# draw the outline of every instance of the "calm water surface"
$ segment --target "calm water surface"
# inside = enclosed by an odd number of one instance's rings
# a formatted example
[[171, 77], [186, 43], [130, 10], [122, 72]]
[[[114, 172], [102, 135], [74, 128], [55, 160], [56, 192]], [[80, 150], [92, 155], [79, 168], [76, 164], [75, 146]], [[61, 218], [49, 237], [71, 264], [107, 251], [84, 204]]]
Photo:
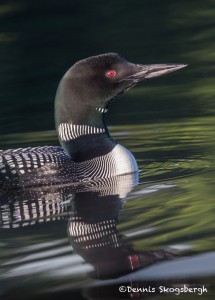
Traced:
[[[215, 191], [214, 180], [214, 143], [215, 118], [186, 118], [179, 121], [159, 122], [147, 125], [112, 126], [110, 130], [116, 139], [132, 151], [137, 159], [140, 170], [138, 185], [135, 178], [125, 178], [114, 183], [100, 183], [98, 187], [87, 185], [76, 189], [72, 186], [62, 186], [40, 189], [33, 189], [2, 195], [1, 216], [2, 220], [1, 239], [1, 293], [11, 299], [17, 289], [23, 296], [59, 294], [66, 293], [75, 297], [84, 297], [91, 299], [110, 298], [114, 296], [128, 298], [133, 296], [133, 292], [119, 293], [119, 286], [142, 287], [150, 286], [157, 290], [156, 298], [160, 295], [158, 286], [175, 287], [200, 287], [205, 286], [209, 290], [202, 297], [211, 297], [214, 292], [215, 267], [214, 262], [214, 218], [215, 208], [214, 195]], [[26, 144], [57, 143], [54, 131], [13, 135], [2, 136], [1, 141], [11, 147], [20, 145], [15, 139], [21, 140]], [[128, 263], [129, 258], [138, 256], [141, 264], [136, 271]], [[147, 294], [139, 292], [138, 297], [155, 296], [153, 292]], [[193, 294], [184, 294], [183, 298], [191, 298]], [[168, 293], [166, 297], [173, 298], [174, 294]], [[89, 224], [96, 227], [90, 232]], [[106, 227], [99, 227], [103, 221]], [[8, 196], [13, 203], [8, 204]], [[73, 217], [80, 218], [80, 223], [75, 219]], [[101, 256], [101, 263], [97, 262]]]

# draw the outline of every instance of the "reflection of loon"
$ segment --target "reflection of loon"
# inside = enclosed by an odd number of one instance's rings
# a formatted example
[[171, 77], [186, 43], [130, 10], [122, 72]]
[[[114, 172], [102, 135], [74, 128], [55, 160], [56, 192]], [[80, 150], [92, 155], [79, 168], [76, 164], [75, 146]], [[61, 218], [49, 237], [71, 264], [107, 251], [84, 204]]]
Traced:
[[[77, 185], [59, 185], [43, 187], [34, 187], [26, 189], [10, 190], [6, 191], [0, 190], [0, 227], [5, 228], [19, 228], [30, 225], [46, 222], [55, 221], [67, 218], [67, 216], [71, 214], [71, 203], [77, 193], [84, 193], [86, 199], [90, 198], [92, 200], [95, 192], [99, 192], [100, 196], [116, 195], [121, 199], [125, 198], [126, 196], [138, 182], [138, 174], [136, 173], [126, 175], [93, 180]], [[92, 209], [96, 209], [93, 205], [92, 201]]]
[[115, 96], [129, 89], [142, 80], [160, 76], [178, 70], [186, 65], [167, 64], [159, 65], [141, 65], [133, 64], [128, 62], [117, 54], [105, 54], [86, 59], [77, 63], [66, 73], [61, 81], [57, 92], [55, 109], [56, 111], [56, 126], [60, 142], [63, 147], [39, 147], [4, 151], [0, 151], [0, 182], [2, 182], [10, 187], [31, 185], [31, 186], [56, 183], [68, 181], [72, 182], [100, 177], [105, 178], [137, 171], [137, 165], [135, 159], [129, 151], [110, 138], [107, 128], [104, 123], [104, 113], [106, 113], [108, 104]]
[[103, 279], [113, 278], [139, 270], [159, 261], [168, 260], [174, 258], [173, 254], [164, 250], [160, 250], [147, 251], [141, 250], [137, 251], [126, 241], [119, 234], [117, 229], [118, 219], [122, 206], [122, 200], [117, 190], [121, 184], [121, 193], [124, 187], [124, 198], [131, 188], [130, 184], [125, 186], [126, 180], [128, 184], [136, 180], [132, 174], [121, 178], [118, 182], [119, 186], [111, 189], [111, 191], [101, 186], [92, 193], [86, 192], [77, 193], [72, 200], [72, 210], [68, 224], [68, 235], [71, 243], [75, 251], [84, 258], [84, 260], [92, 265], [94, 269], [91, 276]]
[[101, 279], [112, 278], [143, 268], [158, 261], [173, 258], [171, 254], [163, 250], [145, 251], [137, 251], [123, 239], [119, 234], [117, 229], [118, 219], [124, 201], [126, 196], [138, 182], [138, 177], [136, 173], [99, 180], [93, 180], [78, 187], [61, 185], [61, 186], [49, 187], [45, 189], [40, 187], [36, 188], [20, 190], [15, 192], [11, 191], [6, 194], [0, 193], [0, 221], [3, 228], [15, 228], [29, 225], [38, 224], [42, 222], [57, 221], [63, 219], [68, 219], [68, 236], [75, 252], [82, 256], [86, 262], [91, 264], [94, 268], [94, 272], [90, 274]]

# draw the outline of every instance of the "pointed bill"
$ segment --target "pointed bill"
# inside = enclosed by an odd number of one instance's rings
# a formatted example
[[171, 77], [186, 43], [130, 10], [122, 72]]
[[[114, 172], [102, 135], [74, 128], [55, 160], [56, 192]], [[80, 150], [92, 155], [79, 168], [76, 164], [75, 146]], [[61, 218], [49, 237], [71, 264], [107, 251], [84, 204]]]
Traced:
[[150, 65], [136, 65], [136, 72], [126, 78], [126, 79], [130, 79], [135, 80], [138, 82], [143, 80], [157, 77], [165, 75], [183, 68], [187, 66], [186, 64], [154, 64]]

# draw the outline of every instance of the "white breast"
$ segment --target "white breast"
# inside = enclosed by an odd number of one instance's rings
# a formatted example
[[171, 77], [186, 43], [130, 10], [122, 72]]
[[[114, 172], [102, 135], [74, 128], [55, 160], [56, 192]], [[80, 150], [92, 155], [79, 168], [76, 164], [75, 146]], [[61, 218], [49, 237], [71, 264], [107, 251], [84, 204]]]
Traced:
[[138, 171], [138, 167], [135, 159], [131, 152], [121, 145], [117, 144], [112, 151], [105, 155], [94, 158], [80, 163], [76, 163], [77, 173], [81, 175], [81, 177], [88, 178], [107, 178], [119, 175], [129, 174]]
[[120, 175], [134, 172], [138, 171], [138, 168], [137, 163], [134, 157], [131, 152], [124, 147], [118, 144], [117, 144], [111, 152], [110, 154], [112, 155], [115, 161], [115, 175]]

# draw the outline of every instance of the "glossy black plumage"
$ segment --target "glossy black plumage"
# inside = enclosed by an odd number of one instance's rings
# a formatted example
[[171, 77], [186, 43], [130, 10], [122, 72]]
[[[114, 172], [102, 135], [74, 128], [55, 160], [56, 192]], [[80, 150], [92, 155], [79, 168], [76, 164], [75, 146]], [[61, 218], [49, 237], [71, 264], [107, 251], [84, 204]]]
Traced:
[[108, 177], [130, 173], [138, 171], [136, 162], [132, 154], [126, 149], [110, 138], [107, 128], [104, 121], [104, 114], [107, 112], [110, 101], [119, 94], [131, 88], [141, 81], [145, 79], [156, 77], [172, 72], [184, 67], [185, 65], [170, 64], [156, 65], [146, 65], [132, 64], [117, 54], [113, 53], [109, 53], [88, 58], [78, 62], [66, 72], [59, 85], [56, 96], [55, 107], [55, 119], [59, 140], [63, 147], [39, 147], [4, 151], [0, 151], [0, 186], [6, 186], [10, 188], [18, 187], [43, 185], [67, 182], [79, 182], [83, 180], [89, 180], [100, 177]]

